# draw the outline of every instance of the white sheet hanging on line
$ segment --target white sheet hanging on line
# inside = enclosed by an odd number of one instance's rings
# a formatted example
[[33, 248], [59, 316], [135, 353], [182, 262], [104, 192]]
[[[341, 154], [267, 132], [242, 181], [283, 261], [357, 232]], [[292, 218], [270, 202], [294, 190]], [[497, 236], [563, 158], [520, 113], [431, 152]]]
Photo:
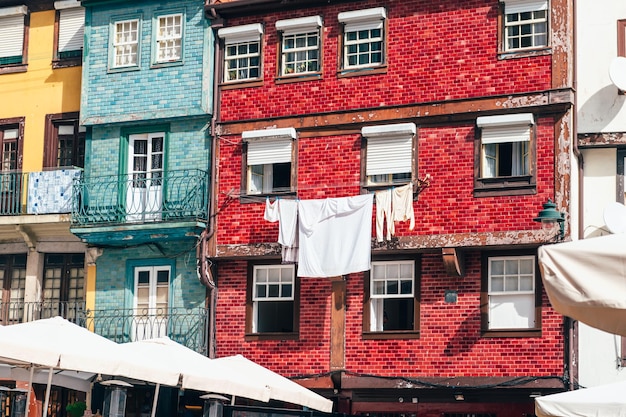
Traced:
[[373, 193], [352, 197], [306, 200], [298, 201], [299, 236], [298, 277], [330, 277], [369, 270], [371, 266], [371, 252]]
[[276, 199], [272, 204], [268, 197], [266, 200], [266, 206], [264, 214], [264, 219], [271, 222], [279, 221], [279, 228], [278, 243], [282, 245], [282, 261], [286, 263], [293, 263], [298, 261], [298, 244], [297, 207], [297, 201], [293, 200]]

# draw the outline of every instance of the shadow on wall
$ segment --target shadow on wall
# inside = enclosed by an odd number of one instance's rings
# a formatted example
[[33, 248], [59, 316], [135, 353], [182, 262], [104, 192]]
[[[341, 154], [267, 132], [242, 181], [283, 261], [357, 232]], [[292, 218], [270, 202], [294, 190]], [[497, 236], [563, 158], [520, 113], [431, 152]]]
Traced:
[[[626, 101], [626, 95], [620, 94], [616, 86], [612, 84], [610, 84], [597, 91], [583, 105], [578, 108], [578, 131], [589, 132], [591, 129], [594, 132], [600, 132], [617, 117], [622, 110]], [[626, 124], [624, 130], [626, 132]]]

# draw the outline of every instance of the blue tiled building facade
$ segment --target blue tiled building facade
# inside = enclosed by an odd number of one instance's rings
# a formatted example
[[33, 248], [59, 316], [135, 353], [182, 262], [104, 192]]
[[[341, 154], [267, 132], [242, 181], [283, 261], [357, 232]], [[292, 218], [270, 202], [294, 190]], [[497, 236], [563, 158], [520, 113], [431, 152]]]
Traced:
[[166, 336], [202, 353], [207, 354], [209, 312], [206, 307], [206, 288], [198, 278], [197, 249], [207, 224], [211, 141], [213, 49], [213, 33], [203, 15], [203, 1], [85, 1], [85, 46], [80, 123], [87, 127], [85, 168], [83, 177], [77, 185], [72, 218], [72, 231], [95, 250], [95, 272], [87, 278], [95, 283], [95, 299], [86, 316], [95, 331], [119, 342]]

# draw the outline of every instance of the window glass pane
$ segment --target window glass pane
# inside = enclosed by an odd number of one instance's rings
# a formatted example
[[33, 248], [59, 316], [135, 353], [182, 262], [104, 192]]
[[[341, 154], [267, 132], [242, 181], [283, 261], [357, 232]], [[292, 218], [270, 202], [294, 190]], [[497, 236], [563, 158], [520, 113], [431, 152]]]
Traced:
[[504, 291], [504, 277], [492, 277], [491, 280], [491, 291], [494, 292], [500, 292]]
[[505, 274], [509, 275], [513, 274], [517, 274], [519, 270], [519, 262], [516, 260], [506, 260], [505, 263]]
[[385, 285], [384, 281], [375, 281], [372, 290], [373, 294], [379, 295], [380, 294], [385, 294]]
[[523, 291], [532, 291], [534, 288], [534, 277], [532, 276], [524, 276], [520, 277], [520, 290]]
[[506, 277], [505, 278], [505, 291], [509, 291], [513, 292], [519, 290], [518, 284], [518, 280], [517, 276], [508, 276]]
[[387, 281], [387, 294], [397, 294], [399, 293], [398, 282], [396, 281]]
[[494, 275], [500, 275], [504, 274], [504, 261], [502, 260], [491, 260], [491, 274]]

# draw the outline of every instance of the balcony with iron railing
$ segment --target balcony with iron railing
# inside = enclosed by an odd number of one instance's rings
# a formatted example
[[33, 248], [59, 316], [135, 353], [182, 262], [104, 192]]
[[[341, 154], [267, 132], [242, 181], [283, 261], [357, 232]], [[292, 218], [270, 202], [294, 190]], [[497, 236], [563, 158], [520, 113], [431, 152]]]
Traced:
[[119, 343], [162, 337], [167, 337], [195, 351], [206, 355], [208, 351], [209, 335], [209, 310], [202, 307], [195, 308], [143, 309], [131, 309], [88, 310], [84, 316], [85, 326], [100, 335]]
[[83, 176], [74, 181], [71, 217], [71, 231], [88, 243], [112, 243], [131, 240], [135, 243], [158, 240], [162, 235], [171, 240], [177, 237], [194, 236], [205, 226], [208, 212], [208, 189], [209, 177], [206, 171], [195, 169], [163, 171], [141, 173], [87, 177]]
[[7, 325], [27, 322], [59, 316], [109, 339], [119, 343], [161, 337], [167, 337], [195, 351], [206, 355], [208, 350], [209, 336], [209, 310], [203, 307], [191, 308], [177, 308], [150, 310], [144, 309], [110, 309], [86, 310], [84, 301], [69, 302], [55, 301], [43, 301], [41, 302], [0, 302], [0, 325]]

